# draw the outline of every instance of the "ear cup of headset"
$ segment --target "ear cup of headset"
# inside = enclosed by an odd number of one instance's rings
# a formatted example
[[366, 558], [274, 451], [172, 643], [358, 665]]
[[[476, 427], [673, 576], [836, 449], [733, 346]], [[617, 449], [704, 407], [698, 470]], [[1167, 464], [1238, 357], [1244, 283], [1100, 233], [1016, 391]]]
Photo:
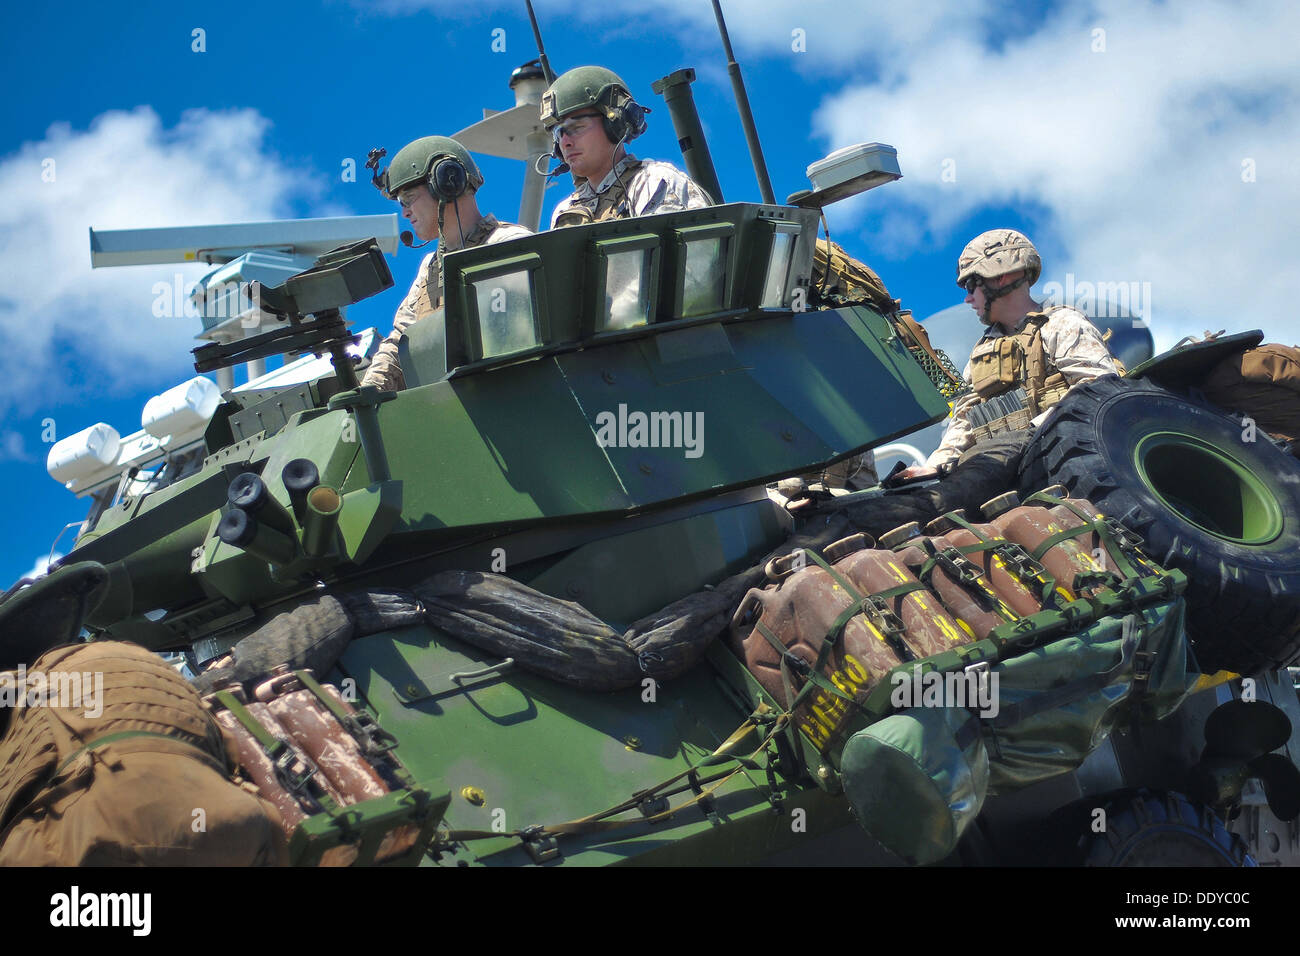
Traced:
[[629, 98], [623, 105], [617, 107], [615, 119], [611, 120], [606, 116], [602, 116], [605, 133], [610, 142], [615, 143], [634, 140], [645, 132], [647, 125], [644, 114], [649, 111]]
[[461, 162], [452, 157], [445, 157], [439, 159], [434, 165], [429, 178], [429, 188], [435, 198], [444, 202], [451, 202], [465, 193], [468, 186], [468, 177], [466, 168]]
[[649, 110], [630, 100], [622, 112], [627, 131], [626, 135], [629, 141], [638, 137], [644, 133], [647, 127], [645, 114]]

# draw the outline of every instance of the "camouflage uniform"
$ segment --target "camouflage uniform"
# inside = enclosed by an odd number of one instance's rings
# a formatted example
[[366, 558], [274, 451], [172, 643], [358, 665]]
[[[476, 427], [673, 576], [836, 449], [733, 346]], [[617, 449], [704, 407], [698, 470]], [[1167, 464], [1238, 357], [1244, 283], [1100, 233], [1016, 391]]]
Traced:
[[706, 207], [713, 204], [711, 197], [688, 176], [669, 163], [658, 161], [642, 161], [627, 153], [596, 188], [586, 180], [575, 180], [575, 191], [559, 203], [552, 215], [551, 228], [605, 220], [622, 219]]
[[[404, 376], [398, 361], [398, 345], [407, 328], [417, 320], [441, 306], [442, 302], [441, 280], [437, 273], [437, 253], [428, 253], [421, 263], [415, 279], [406, 297], [395, 314], [393, 330], [380, 346], [361, 384], [378, 386], [381, 390], [400, 390], [405, 388]], [[534, 234], [529, 229], [513, 223], [501, 223], [492, 214], [486, 214], [465, 238], [464, 247], [469, 248], [502, 242]], [[448, 237], [447, 252], [455, 251], [462, 246], [452, 246]], [[432, 276], [434, 287], [430, 290], [429, 281]]]
[[[1067, 387], [1102, 376], [1121, 373], [1095, 326], [1077, 309], [1061, 306], [1044, 313], [1029, 313], [1013, 333], [1004, 333], [998, 325], [989, 326], [973, 351], [973, 357], [988, 349], [986, 344], [1009, 336], [1024, 335], [1028, 323], [1037, 319], [1041, 322], [1041, 341], [1050, 376], [1059, 373]], [[955, 403], [942, 443], [929, 457], [926, 464], [930, 467], [942, 469], [956, 462], [963, 452], [974, 443], [969, 416], [971, 409], [985, 400], [972, 388], [959, 397]], [[962, 374], [967, 386], [972, 384], [972, 364], [968, 362]], [[1032, 422], [1036, 426], [1047, 414], [1043, 410]], [[1045, 322], [1038, 318], [1046, 315]]]

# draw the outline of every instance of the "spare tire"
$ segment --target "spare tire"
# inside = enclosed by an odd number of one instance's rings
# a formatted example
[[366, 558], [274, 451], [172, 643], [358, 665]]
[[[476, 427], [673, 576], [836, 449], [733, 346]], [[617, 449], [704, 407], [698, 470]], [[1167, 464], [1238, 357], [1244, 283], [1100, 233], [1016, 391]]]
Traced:
[[1166, 566], [1182, 569], [1189, 577], [1187, 626], [1201, 669], [1208, 674], [1223, 669], [1245, 675], [1286, 665], [1300, 655], [1300, 464], [1273, 444], [1262, 430], [1256, 435], [1239, 421], [1148, 382], [1106, 376], [1074, 388], [1038, 430], [1021, 461], [1020, 487], [1026, 494], [1058, 482], [1144, 538], [1146, 552]]

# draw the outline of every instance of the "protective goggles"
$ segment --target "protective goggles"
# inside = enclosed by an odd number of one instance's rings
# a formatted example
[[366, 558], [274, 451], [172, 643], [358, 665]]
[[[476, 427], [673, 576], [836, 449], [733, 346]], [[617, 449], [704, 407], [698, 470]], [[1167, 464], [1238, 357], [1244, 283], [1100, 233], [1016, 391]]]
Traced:
[[575, 138], [585, 133], [590, 128], [591, 124], [599, 122], [602, 118], [600, 113], [590, 112], [571, 116], [564, 121], [554, 126], [551, 131], [554, 142], [558, 145], [562, 137], [566, 135], [571, 138]]

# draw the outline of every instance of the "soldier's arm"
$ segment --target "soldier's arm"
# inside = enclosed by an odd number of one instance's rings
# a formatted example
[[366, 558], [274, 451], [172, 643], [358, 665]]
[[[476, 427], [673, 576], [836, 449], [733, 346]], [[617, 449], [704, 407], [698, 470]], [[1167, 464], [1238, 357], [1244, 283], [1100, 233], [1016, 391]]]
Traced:
[[[979, 401], [978, 394], [971, 390], [960, 395], [954, 404], [947, 428], [940, 445], [927, 459], [926, 466], [930, 468], [939, 469], [945, 468], [953, 464], [960, 458], [961, 454], [973, 444], [972, 429], [969, 420], [969, 412]], [[970, 376], [969, 367], [964, 377], [969, 386]]]
[[553, 211], [549, 227], [551, 229], [557, 228], [557, 222], [562, 215], [567, 211], [572, 204], [572, 196], [563, 199], [559, 202]]
[[629, 206], [634, 216], [641, 216], [707, 207], [713, 204], [709, 196], [687, 175], [667, 164], [656, 163], [648, 166], [644, 174], [637, 177], [632, 186]]
[[515, 224], [502, 224], [486, 239], [485, 245], [502, 242], [533, 235], [532, 231], [522, 226]]
[[1073, 309], [1057, 309], [1043, 326], [1042, 335], [1043, 347], [1070, 386], [1109, 374], [1121, 374], [1095, 326], [1081, 313]]
[[404, 375], [398, 361], [399, 342], [406, 329], [418, 318], [416, 311], [417, 305], [424, 296], [427, 280], [427, 264], [422, 262], [416, 278], [410, 290], [395, 314], [392, 330], [379, 347], [362, 381], [361, 385], [372, 385], [384, 390], [401, 390], [405, 388]]

